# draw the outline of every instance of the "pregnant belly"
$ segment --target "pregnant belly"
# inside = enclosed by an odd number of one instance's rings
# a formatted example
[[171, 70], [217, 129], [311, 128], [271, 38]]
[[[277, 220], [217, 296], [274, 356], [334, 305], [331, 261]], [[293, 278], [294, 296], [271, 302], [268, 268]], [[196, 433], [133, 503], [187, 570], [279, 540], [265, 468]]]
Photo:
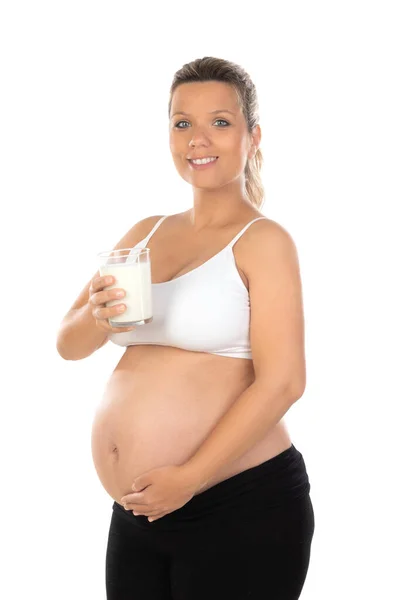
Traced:
[[151, 346], [132, 346], [127, 349], [109, 380], [93, 421], [91, 443], [94, 465], [103, 487], [112, 498], [119, 503], [122, 496], [130, 492], [134, 478], [148, 470], [162, 466], [183, 464], [193, 455], [234, 401], [255, 380], [251, 361], [191, 352], [169, 347]]
[[[252, 361], [186, 351], [174, 348], [148, 345], [128, 347], [109, 380], [94, 419], [92, 429], [92, 454], [95, 468], [103, 487], [118, 504], [123, 495], [130, 493], [134, 478], [156, 467], [183, 464], [196, 452], [218, 422], [238, 397], [254, 380]], [[234, 462], [224, 465], [200, 491], [205, 490], [226, 478], [265, 461], [289, 447], [291, 442], [283, 420], [254, 447]]]

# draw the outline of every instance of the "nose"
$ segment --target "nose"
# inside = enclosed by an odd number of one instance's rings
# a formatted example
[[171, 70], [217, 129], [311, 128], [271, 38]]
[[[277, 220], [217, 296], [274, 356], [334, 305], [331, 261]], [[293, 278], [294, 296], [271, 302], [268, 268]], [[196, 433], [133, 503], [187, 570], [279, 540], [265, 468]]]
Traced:
[[208, 146], [209, 144], [209, 139], [208, 137], [201, 128], [197, 128], [192, 130], [192, 136], [189, 145], [192, 148], [198, 146]]

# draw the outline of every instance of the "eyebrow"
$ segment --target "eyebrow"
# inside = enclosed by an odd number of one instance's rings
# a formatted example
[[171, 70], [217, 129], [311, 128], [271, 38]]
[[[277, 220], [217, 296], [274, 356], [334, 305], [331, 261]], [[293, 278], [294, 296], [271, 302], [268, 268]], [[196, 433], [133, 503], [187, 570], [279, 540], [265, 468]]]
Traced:
[[[235, 116], [236, 116], [234, 112], [228, 109], [219, 109], [211, 111], [210, 110], [209, 114], [213, 114], [223, 112], [227, 112]], [[190, 116], [190, 113], [188, 113], [181, 111], [176, 111], [171, 117], [171, 118], [175, 116], [177, 114], [181, 114], [186, 116]]]

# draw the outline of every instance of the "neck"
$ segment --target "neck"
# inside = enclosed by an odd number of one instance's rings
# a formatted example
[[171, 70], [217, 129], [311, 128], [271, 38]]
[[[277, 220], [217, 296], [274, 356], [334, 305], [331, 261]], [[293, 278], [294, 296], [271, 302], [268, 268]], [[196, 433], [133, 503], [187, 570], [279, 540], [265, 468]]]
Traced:
[[200, 189], [194, 189], [193, 207], [186, 213], [189, 225], [195, 231], [206, 229], [220, 228], [228, 225], [240, 219], [244, 214], [250, 212], [254, 207], [240, 189], [235, 192], [224, 188], [210, 190]]

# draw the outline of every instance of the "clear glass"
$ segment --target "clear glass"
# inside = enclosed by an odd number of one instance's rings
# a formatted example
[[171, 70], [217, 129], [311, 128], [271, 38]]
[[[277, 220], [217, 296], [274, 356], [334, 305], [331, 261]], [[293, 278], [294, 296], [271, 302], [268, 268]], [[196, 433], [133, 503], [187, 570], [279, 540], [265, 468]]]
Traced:
[[107, 320], [112, 327], [125, 327], [143, 325], [153, 320], [151, 276], [150, 248], [130, 248], [105, 251], [98, 254], [100, 276], [112, 275], [115, 279], [115, 283], [104, 288], [106, 290], [120, 288], [125, 290], [125, 297], [112, 300], [106, 303], [107, 308], [122, 303], [126, 305], [126, 311]]

